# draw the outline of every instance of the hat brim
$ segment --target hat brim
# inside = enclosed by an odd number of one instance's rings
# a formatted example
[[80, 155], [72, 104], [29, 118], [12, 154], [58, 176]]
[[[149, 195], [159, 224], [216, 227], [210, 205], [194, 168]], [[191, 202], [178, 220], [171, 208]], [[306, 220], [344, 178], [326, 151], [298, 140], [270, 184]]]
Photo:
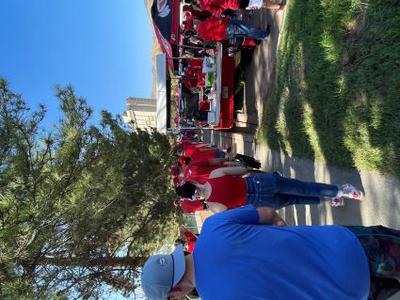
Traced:
[[185, 257], [184, 252], [183, 245], [179, 244], [171, 254], [173, 257], [174, 268], [173, 281], [173, 287], [174, 287], [179, 283], [183, 276], [185, 272]]

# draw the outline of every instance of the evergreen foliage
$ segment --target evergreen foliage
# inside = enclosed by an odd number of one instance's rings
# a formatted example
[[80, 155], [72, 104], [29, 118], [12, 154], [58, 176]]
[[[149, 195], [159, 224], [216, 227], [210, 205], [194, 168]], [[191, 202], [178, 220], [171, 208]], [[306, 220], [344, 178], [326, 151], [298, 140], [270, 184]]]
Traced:
[[132, 130], [108, 112], [103, 112], [100, 125], [92, 125], [92, 112], [84, 99], [76, 96], [72, 87], [55, 87], [63, 117], [53, 130], [43, 129], [41, 125], [47, 113], [43, 106], [33, 113], [21, 97], [12, 91], [5, 80], [0, 81], [0, 299], [63, 299], [69, 296], [81, 299], [101, 297], [107, 285], [127, 295], [136, 287], [136, 278], [145, 259], [175, 235], [179, 216], [172, 203], [175, 196], [167, 171], [174, 162], [172, 137], [155, 132]]

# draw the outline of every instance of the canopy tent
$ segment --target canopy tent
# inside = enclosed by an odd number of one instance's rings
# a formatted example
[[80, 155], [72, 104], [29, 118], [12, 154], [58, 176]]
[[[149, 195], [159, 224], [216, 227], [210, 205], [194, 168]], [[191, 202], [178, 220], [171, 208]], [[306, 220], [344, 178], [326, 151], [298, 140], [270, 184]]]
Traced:
[[[177, 45], [179, 41], [179, 33], [180, 11], [180, 0], [154, 0], [151, 9], [151, 13], [152, 21], [156, 36], [159, 43], [163, 51], [170, 59], [173, 55], [173, 45]], [[168, 60], [168, 65], [173, 69], [173, 64], [172, 60]]]

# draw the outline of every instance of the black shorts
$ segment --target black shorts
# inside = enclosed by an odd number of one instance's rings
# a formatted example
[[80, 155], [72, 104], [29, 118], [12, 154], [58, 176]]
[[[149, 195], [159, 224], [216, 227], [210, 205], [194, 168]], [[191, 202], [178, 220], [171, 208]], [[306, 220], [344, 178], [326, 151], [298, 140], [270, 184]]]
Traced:
[[242, 9], [246, 9], [247, 8], [249, 4], [249, 0], [241, 0], [240, 8]]

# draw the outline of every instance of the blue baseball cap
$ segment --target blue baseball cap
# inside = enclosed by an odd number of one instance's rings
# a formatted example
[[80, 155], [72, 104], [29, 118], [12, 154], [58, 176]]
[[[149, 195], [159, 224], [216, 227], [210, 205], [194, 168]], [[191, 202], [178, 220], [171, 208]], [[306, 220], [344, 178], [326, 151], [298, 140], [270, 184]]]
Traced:
[[167, 299], [169, 293], [179, 282], [182, 278], [185, 272], [185, 261], [183, 245], [178, 245], [174, 251], [169, 255], [154, 255], [149, 258], [143, 266], [141, 278], [142, 288], [149, 300], [163, 300]]

